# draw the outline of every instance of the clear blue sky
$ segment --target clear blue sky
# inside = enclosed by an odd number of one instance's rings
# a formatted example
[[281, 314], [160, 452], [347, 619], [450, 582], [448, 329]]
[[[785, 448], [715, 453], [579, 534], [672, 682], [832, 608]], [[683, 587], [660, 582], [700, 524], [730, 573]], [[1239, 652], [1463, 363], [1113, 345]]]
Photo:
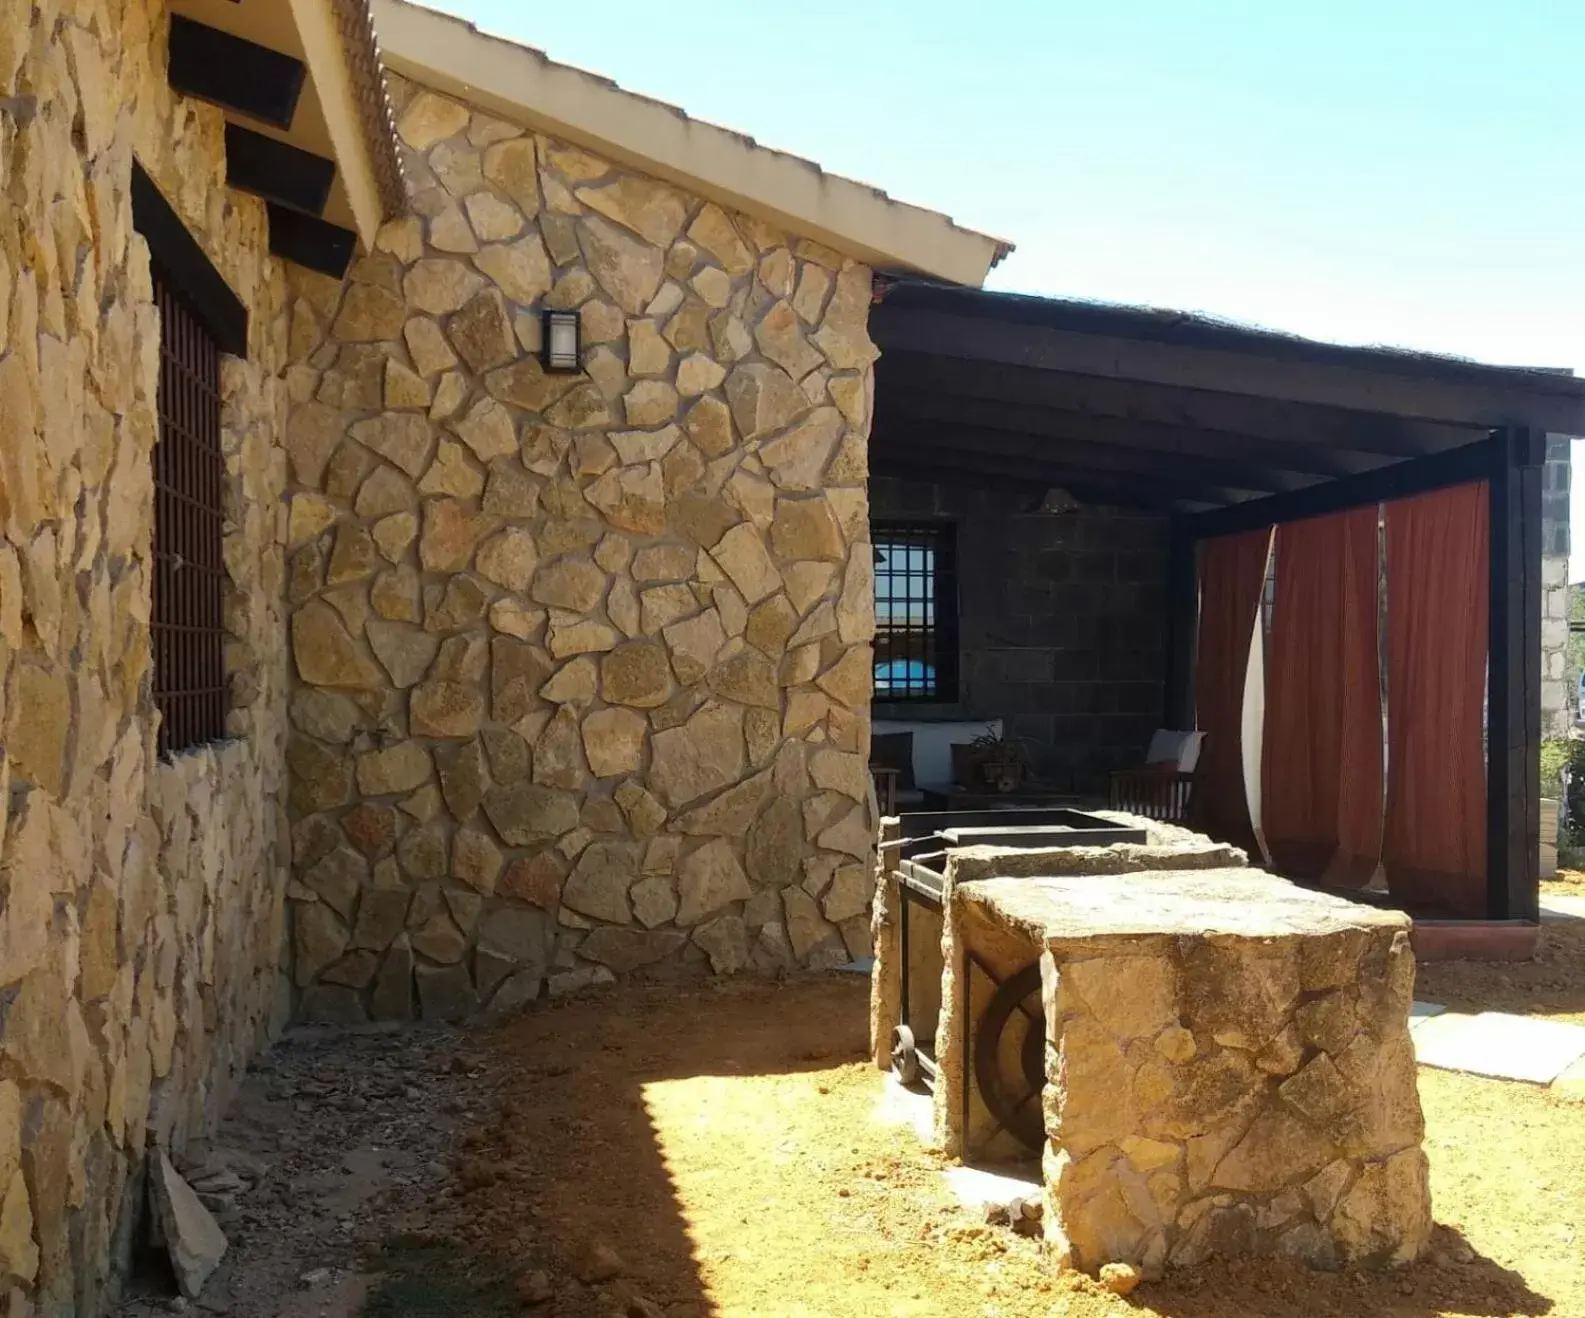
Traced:
[[[522, 0], [428, 0], [498, 32], [717, 122], [1015, 242], [1018, 250], [991, 276], [992, 287], [1196, 310], [1335, 341], [1409, 346], [1503, 363], [1585, 368], [1585, 6], [1577, 0], [1124, 0], [804, 0], [792, 5], [724, 0], [527, 3]], [[1577, 466], [1575, 498], [1576, 579], [1585, 576], [1585, 473]]]

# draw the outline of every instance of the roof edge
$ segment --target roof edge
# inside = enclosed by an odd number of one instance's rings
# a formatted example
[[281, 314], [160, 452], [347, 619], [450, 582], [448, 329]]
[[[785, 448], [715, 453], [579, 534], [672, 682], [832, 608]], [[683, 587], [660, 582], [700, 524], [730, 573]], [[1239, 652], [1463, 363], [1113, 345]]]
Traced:
[[394, 117], [384, 77], [384, 68], [369, 0], [331, 0], [331, 16], [342, 41], [364, 137], [368, 144], [380, 205], [387, 219], [401, 213], [407, 198]]
[[466, 20], [403, 0], [371, 0], [387, 68], [502, 117], [565, 140], [826, 245], [878, 269], [910, 271], [976, 288], [991, 270], [1012, 248], [1011, 243], [961, 227], [944, 214], [896, 201], [879, 189], [823, 171], [816, 163], [759, 144], [749, 137], [690, 117], [675, 106], [625, 90], [607, 79], [555, 61], [528, 46], [483, 32]]

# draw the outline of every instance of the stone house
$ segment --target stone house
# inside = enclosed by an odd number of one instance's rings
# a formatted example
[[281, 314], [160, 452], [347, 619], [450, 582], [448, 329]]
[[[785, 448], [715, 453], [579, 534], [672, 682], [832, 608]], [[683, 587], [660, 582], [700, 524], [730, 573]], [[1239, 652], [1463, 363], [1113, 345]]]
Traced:
[[[0, 1280], [13, 1314], [98, 1313], [129, 1254], [149, 1144], [178, 1149], [216, 1117], [246, 1061], [286, 1020], [455, 1015], [637, 968], [787, 967], [846, 960], [865, 945], [872, 829], [865, 761], [871, 615], [865, 471], [875, 352], [866, 328], [874, 266], [978, 283], [1000, 244], [422, 10], [381, 6], [396, 72], [386, 81], [362, 0], [29, 0], [0, 22], [0, 147], [10, 188], [0, 239]], [[583, 370], [556, 374], [541, 338], [549, 309], [575, 313]]]
[[[1410, 369], [1366, 355], [1297, 387], [1241, 367], [1237, 408], [1176, 360], [1118, 375], [1149, 325], [1075, 322], [1073, 309], [978, 292], [1006, 244], [402, 0], [28, 0], [0, 22], [0, 154], [9, 184], [0, 241], [0, 1208], [0, 1277], [12, 1314], [96, 1314], [130, 1254], [149, 1144], [178, 1149], [213, 1123], [246, 1061], [286, 1022], [459, 1017], [632, 972], [663, 975], [828, 966], [868, 951], [874, 817], [868, 770], [878, 526], [961, 522], [965, 591], [1003, 604], [966, 614], [957, 711], [1007, 714], [1050, 750], [1102, 768], [1180, 706], [1177, 516], [1304, 484], [1273, 458], [1240, 486], [1215, 445], [1279, 455], [1333, 482], [1430, 453], [1500, 422], [1575, 433], [1572, 381], [1480, 376], [1489, 393], [1423, 390], [1383, 419], [1378, 375]], [[1380, 462], [1311, 452], [1277, 425], [1333, 436], [1329, 409], [1352, 407]], [[1108, 347], [1051, 415], [1088, 418], [1031, 458], [1075, 342]], [[956, 447], [940, 430], [968, 399], [984, 424]], [[1202, 416], [1166, 393], [1187, 379], [1216, 404]], [[1256, 335], [1224, 345], [1250, 367], [1274, 351]], [[1084, 509], [1060, 523], [1045, 495], [1060, 486]], [[1038, 614], [1087, 618], [1070, 644]], [[1140, 465], [1176, 467], [1184, 486], [1168, 491]], [[1105, 392], [1121, 383], [1134, 393], [1122, 419]]]

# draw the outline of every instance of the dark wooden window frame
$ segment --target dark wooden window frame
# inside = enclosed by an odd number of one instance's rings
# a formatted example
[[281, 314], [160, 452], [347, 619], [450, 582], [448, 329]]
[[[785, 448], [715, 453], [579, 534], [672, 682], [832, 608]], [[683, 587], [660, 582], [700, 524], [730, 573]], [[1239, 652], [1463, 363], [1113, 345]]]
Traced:
[[242, 354], [246, 347], [247, 312], [146, 174], [135, 164], [133, 176], [134, 223], [149, 246], [160, 332], [157, 404], [159, 432], [152, 459], [155, 491], [151, 633], [153, 700], [162, 717], [157, 742], [162, 755], [171, 755], [224, 739], [230, 692], [225, 660], [224, 605], [226, 578], [223, 550], [227, 487], [221, 428], [220, 359], [223, 353]]
[[[875, 662], [877, 667], [891, 658], [928, 663], [933, 679], [914, 688], [875, 689], [874, 698], [877, 703], [914, 705], [955, 703], [959, 697], [959, 608], [957, 578], [956, 525], [948, 521], [878, 521], [871, 526], [877, 595]], [[881, 606], [882, 582], [888, 578], [923, 580], [932, 610], [926, 620], [891, 623], [883, 621]], [[930, 552], [929, 565], [889, 567], [885, 554], [889, 547], [927, 548]]]

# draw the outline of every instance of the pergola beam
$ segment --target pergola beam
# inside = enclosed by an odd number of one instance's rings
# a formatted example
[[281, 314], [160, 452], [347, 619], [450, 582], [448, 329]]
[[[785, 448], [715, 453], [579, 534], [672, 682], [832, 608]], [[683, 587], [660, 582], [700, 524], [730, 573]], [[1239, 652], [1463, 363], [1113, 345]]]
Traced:
[[933, 392], [1030, 404], [1057, 411], [1157, 423], [1181, 429], [1223, 432], [1256, 439], [1387, 458], [1415, 457], [1464, 445], [1490, 429], [1419, 421], [1269, 399], [1040, 370], [891, 349], [877, 368], [877, 390], [884, 396], [901, 390]]
[[968, 453], [991, 452], [1052, 461], [1109, 472], [1128, 473], [1219, 485], [1252, 496], [1301, 489], [1320, 478], [1273, 467], [1204, 456], [1149, 451], [1087, 438], [978, 426], [970, 420], [958, 423], [913, 418], [890, 412], [885, 427], [871, 442], [898, 447], [924, 442], [952, 445]]
[[870, 470], [871, 477], [890, 477], [927, 483], [982, 484], [989, 488], [1011, 488], [1026, 496], [1032, 509], [1050, 488], [1060, 488], [1087, 503], [1142, 508], [1164, 513], [1205, 508], [1213, 506], [1178, 491], [1144, 482], [1109, 478], [1103, 473], [998, 457], [983, 458], [957, 450], [920, 448], [906, 451], [871, 449]]
[[1367, 504], [1383, 502], [1473, 480], [1486, 479], [1491, 469], [1491, 440], [1486, 439], [1449, 452], [1396, 464], [1357, 476], [1323, 482], [1295, 492], [1274, 495], [1199, 514], [1186, 520], [1187, 529], [1198, 539], [1219, 536], [1332, 513]]
[[[899, 386], [888, 376], [877, 425], [902, 417], [1085, 441], [1147, 452], [1222, 459], [1267, 469], [1325, 477], [1351, 475], [1387, 464], [1389, 455], [1162, 422], [1063, 409], [1037, 404], [935, 390], [929, 382], [909, 377]], [[1469, 433], [1456, 432], [1467, 441]]]
[[1278, 356], [1273, 336], [1245, 335], [1246, 346], [1205, 346], [912, 307], [889, 306], [884, 300], [871, 316], [871, 333], [883, 352], [914, 352], [1173, 388], [1198, 390], [1466, 426], [1528, 425], [1558, 433], [1585, 432], [1585, 398], [1573, 378], [1533, 373], [1523, 385], [1494, 371], [1474, 368], [1458, 374], [1449, 363], [1378, 353], [1368, 366], [1340, 350], [1300, 352], [1296, 343]]
[[1088, 483], [1091, 488], [1105, 488], [1154, 506], [1170, 507], [1187, 498], [1209, 506], [1232, 504], [1249, 493], [1202, 481], [1163, 478], [1142, 473], [1103, 470], [1082, 462], [1066, 462], [1043, 456], [967, 449], [951, 440], [913, 437], [903, 444], [872, 445], [872, 457], [894, 455], [904, 460], [917, 456], [926, 462], [971, 467], [983, 464], [1003, 474], [1053, 487], [1071, 488], [1076, 483]]
[[1541, 484], [1547, 436], [1534, 430], [1514, 429], [1498, 433], [1490, 447], [1490, 536], [1487, 734], [1487, 915], [1495, 920], [1538, 920], [1539, 805], [1541, 566]]

